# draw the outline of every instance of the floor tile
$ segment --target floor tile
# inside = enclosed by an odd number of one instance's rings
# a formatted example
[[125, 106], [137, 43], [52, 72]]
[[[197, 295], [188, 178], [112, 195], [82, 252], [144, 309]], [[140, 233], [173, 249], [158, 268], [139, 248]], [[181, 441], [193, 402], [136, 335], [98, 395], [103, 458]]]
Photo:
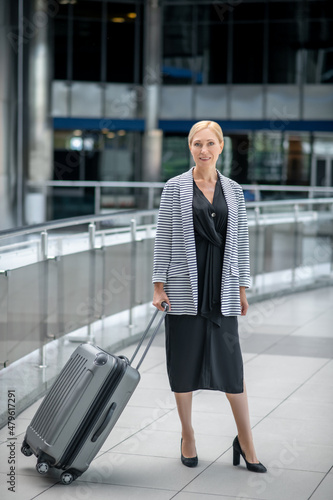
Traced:
[[[115, 453], [123, 453], [139, 455], [163, 457], [176, 459], [180, 461], [180, 433], [176, 432], [156, 430], [152, 427], [139, 432], [111, 450]], [[209, 462], [216, 460], [224, 451], [230, 447], [232, 440], [230, 437], [210, 435], [196, 432], [196, 445], [198, 456], [200, 461]]]
[[329, 384], [333, 386], [333, 360], [330, 360], [322, 366], [311, 378], [311, 382], [318, 383], [325, 385]]
[[200, 412], [211, 412], [224, 414], [229, 415], [231, 410], [230, 408], [230, 404], [225, 395], [225, 394], [219, 391], [203, 390], [194, 393], [194, 396], [192, 404], [192, 408], [193, 412], [199, 411]]
[[[211, 411], [193, 411], [192, 420], [193, 427], [196, 435], [200, 434], [208, 436], [228, 436], [231, 440], [237, 433], [237, 429], [230, 407], [229, 410], [229, 415]], [[177, 411], [175, 410], [165, 415], [150, 425], [147, 429], [151, 429], [163, 431], [175, 432], [181, 435], [181, 426]], [[251, 425], [253, 426], [262, 419], [259, 417], [251, 416]]]
[[274, 355], [277, 354], [289, 356], [301, 356], [325, 358], [333, 358], [333, 338], [328, 338], [328, 334], [326, 337], [322, 337], [316, 336], [317, 337], [301, 336], [289, 336], [282, 338], [274, 345], [270, 346], [265, 350], [265, 354], [270, 354]]
[[169, 500], [178, 492], [170, 490], [155, 489], [130, 486], [121, 486], [109, 484], [101, 484], [78, 481], [74, 481], [71, 485], [65, 486], [61, 484], [57, 484], [45, 492], [38, 496], [38, 500], [54, 500], [89, 499], [95, 497], [99, 500]]
[[140, 382], [140, 386], [141, 388], [152, 389], [159, 389], [170, 390], [169, 380], [166, 372], [164, 373], [151, 373], [150, 371], [146, 371], [148, 372], [143, 373]]
[[217, 463], [212, 465], [204, 471], [184, 489], [185, 492], [204, 493], [229, 496], [271, 500], [283, 500], [287, 499], [298, 500], [306, 500], [320, 480], [324, 477], [324, 474], [313, 472], [307, 472], [274, 468], [264, 474], [255, 474], [248, 471], [243, 467], [228, 465]]
[[116, 425], [122, 427], [131, 429], [133, 433], [134, 432], [143, 428], [157, 420], [170, 411], [171, 410], [167, 408], [155, 407], [148, 407], [130, 406], [128, 405], [124, 410], [121, 415]]
[[243, 362], [244, 363], [246, 363], [255, 357], [256, 357], [257, 354], [256, 353], [252, 353], [242, 352]]
[[164, 363], [159, 363], [155, 365], [148, 370], [147, 369], [147, 373], [154, 373], [163, 374], [167, 373], [167, 371], [166, 362], [162, 362]]
[[282, 403], [270, 413], [270, 417], [275, 418], [282, 418], [308, 420], [316, 421], [317, 425], [321, 425], [322, 420], [332, 421], [333, 413], [333, 403], [326, 400], [318, 401], [314, 406], [313, 401], [305, 401], [299, 398], [296, 391], [293, 396]]
[[293, 397], [300, 399], [304, 401], [308, 401], [313, 402], [314, 406], [318, 403], [320, 404], [324, 401], [331, 403], [333, 403], [333, 379], [327, 379], [324, 381], [316, 381], [319, 379], [315, 376], [308, 381], [304, 384], [300, 385], [293, 394]]
[[[68, 487], [58, 484], [61, 472], [53, 469], [45, 476], [41, 476], [35, 471], [36, 457], [23, 457], [20, 448], [25, 432], [42, 399], [16, 417], [17, 483], [18, 487], [17, 500], [30, 500], [34, 497], [58, 500], [96, 498], [164, 500], [175, 498], [182, 500], [238, 500], [242, 498], [257, 500], [309, 500], [328, 500], [333, 489], [333, 430], [331, 425], [333, 405], [333, 360], [328, 358], [331, 335], [326, 331], [321, 335], [328, 322], [332, 324], [333, 287], [282, 297], [251, 305], [249, 316], [239, 319], [243, 345], [244, 374], [248, 392], [251, 422], [257, 454], [270, 471], [266, 474], [256, 476], [246, 470], [242, 459], [239, 467], [232, 467], [232, 441], [237, 431], [229, 402], [224, 394], [218, 391], [195, 391], [193, 401], [193, 419], [199, 463], [196, 469], [185, 468], [180, 461], [180, 442], [181, 428], [174, 396], [169, 387], [165, 357], [164, 334], [159, 334], [142, 366], [142, 379], [129, 403], [89, 469], [78, 480]], [[15, 497], [6, 490], [8, 428], [4, 427], [0, 432], [0, 460], [1, 500]], [[130, 357], [135, 347], [130, 346], [118, 351]]]
[[277, 399], [282, 400], [288, 397], [301, 386], [301, 382], [297, 381], [289, 381], [289, 383], [285, 377], [270, 377], [268, 374], [267, 379], [264, 375], [259, 379], [255, 378], [251, 378], [248, 376], [245, 377], [247, 389], [248, 397], [256, 397], [271, 398], [272, 396]]
[[[237, 500], [241, 500], [239, 496], [237, 499], [235, 499], [235, 496], [213, 495], [212, 495], [205, 493], [203, 494], [190, 492], [192, 493], [182, 491], [175, 496], [175, 500]], [[256, 500], [255, 498], [251, 499], [251, 498], [247, 496], [246, 499], [249, 500]]]
[[[231, 415], [231, 409], [230, 404], [224, 393], [221, 393], [213, 391], [202, 391], [194, 396], [192, 407], [193, 412], [199, 411], [202, 412], [210, 412], [219, 413], [227, 415]], [[250, 416], [265, 416], [283, 401], [283, 398], [264, 397], [254, 396], [248, 396]]]
[[249, 407], [250, 417], [254, 416], [258, 416], [262, 417], [267, 415], [271, 413], [284, 399], [278, 398], [248, 396], [248, 401]]
[[110, 452], [94, 460], [89, 469], [77, 481], [103, 483], [151, 488], [158, 488], [168, 490], [177, 490], [181, 489], [204, 470], [210, 463], [201, 461], [197, 468], [192, 469], [185, 467], [181, 464], [179, 459], [173, 459], [156, 457], [138, 456], [126, 454], [119, 454]]
[[132, 396], [129, 402], [129, 406], [149, 407], [154, 408], [174, 408], [176, 404], [174, 396], [172, 392], [168, 389], [153, 389], [143, 388], [139, 385]]
[[20, 414], [20, 418], [23, 418], [28, 420], [32, 420], [39, 407], [43, 400], [43, 398], [41, 398], [33, 404], [28, 408], [25, 410]]
[[258, 378], [257, 379], [270, 377], [272, 379], [275, 377], [279, 377], [282, 382], [283, 379], [290, 380], [294, 380], [303, 382], [318, 371], [327, 363], [328, 359], [319, 359], [315, 358], [309, 359], [308, 357], [284, 355], [274, 355], [265, 353], [257, 356], [245, 365], [245, 373], [246, 377]]
[[15, 481], [15, 492], [7, 490], [11, 485], [7, 483], [8, 478], [6, 474], [0, 472], [0, 484], [1, 500], [7, 500], [13, 499], [18, 500], [30, 500], [34, 498], [38, 495], [43, 492], [47, 493], [52, 486], [59, 480], [51, 476], [41, 476], [34, 470], [31, 476], [27, 475], [24, 476], [20, 475], [16, 476]]
[[247, 335], [250, 336], [252, 332], [253, 334], [276, 335], [283, 335], [283, 336], [292, 334], [298, 327], [295, 325], [283, 324], [267, 323], [263, 323], [259, 324], [252, 328], [249, 325], [248, 327], [244, 326], [244, 333], [240, 328], [240, 336], [242, 335], [243, 338], [246, 338]]
[[315, 426], [313, 420], [307, 420], [279, 418], [266, 417], [253, 427], [253, 435], [256, 437], [264, 436], [267, 443], [276, 440], [286, 441], [292, 443], [296, 440], [298, 442], [303, 442], [315, 445], [323, 446], [333, 442], [333, 428], [330, 421], [323, 420]]
[[285, 335], [270, 334], [272, 335], [254, 333], [253, 334], [244, 338], [240, 337], [240, 343], [242, 352], [250, 352], [259, 354], [264, 352], [276, 345], [280, 340], [285, 338]]
[[332, 474], [328, 474], [320, 484], [311, 497], [311, 500], [328, 500], [332, 498], [333, 488], [333, 476]]
[[318, 307], [311, 297], [307, 298], [306, 296], [302, 298], [298, 293], [297, 296], [290, 295], [254, 304], [249, 308], [248, 319], [249, 323], [253, 324], [254, 328], [264, 323], [268, 324], [291, 325], [301, 326], [312, 320], [322, 312], [322, 308], [318, 309]]
[[[255, 432], [254, 437], [256, 451], [258, 458], [268, 469], [275, 468], [327, 473], [333, 465], [333, 445], [326, 444], [318, 445], [300, 441], [296, 439], [283, 439], [273, 440], [264, 434]], [[233, 455], [231, 447], [218, 459], [217, 463], [231, 464]], [[241, 458], [241, 466], [245, 468], [245, 461]]]
[[332, 308], [328, 308], [330, 309], [324, 311], [313, 320], [298, 328], [292, 333], [292, 336], [311, 337], [317, 338], [318, 337], [324, 337], [333, 338], [333, 327], [332, 329], [333, 321], [333, 312]]
[[133, 435], [133, 431], [130, 429], [125, 427], [121, 427], [117, 425], [112, 429], [112, 430], [110, 434], [107, 439], [106, 439], [97, 456], [98, 456], [107, 451], [109, 451], [114, 448], [127, 439], [128, 439], [129, 436]]

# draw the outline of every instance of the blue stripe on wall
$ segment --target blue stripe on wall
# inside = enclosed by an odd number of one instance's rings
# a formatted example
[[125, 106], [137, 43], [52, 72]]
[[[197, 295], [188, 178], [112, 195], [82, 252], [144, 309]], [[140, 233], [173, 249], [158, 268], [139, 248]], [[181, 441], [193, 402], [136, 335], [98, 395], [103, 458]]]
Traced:
[[[277, 119], [275, 120], [216, 120], [220, 125], [225, 133], [236, 131], [262, 130], [275, 131], [329, 131], [333, 132], [333, 121], [327, 120], [313, 120], [309, 121], [293, 120], [281, 120]], [[159, 126], [163, 131], [170, 132], [188, 132], [192, 126], [198, 120], [159, 120]]]
[[144, 130], [145, 123], [143, 119], [135, 119], [91, 118], [84, 118], [54, 117], [53, 120], [54, 129], [69, 130], [79, 129], [86, 130], [98, 130], [107, 129], [111, 131], [114, 130], [140, 131]]
[[[232, 132], [245, 132], [251, 130], [286, 131], [304, 131], [333, 132], [333, 120], [287, 120], [289, 119], [281, 120], [277, 119], [275, 120], [217, 120], [225, 133]], [[88, 130], [102, 130], [103, 128], [111, 130], [144, 131], [145, 125], [145, 120], [141, 119], [85, 118], [53, 117], [54, 129], [69, 130], [79, 129]], [[187, 133], [197, 120], [159, 120], [159, 128], [166, 132], [183, 132]]]

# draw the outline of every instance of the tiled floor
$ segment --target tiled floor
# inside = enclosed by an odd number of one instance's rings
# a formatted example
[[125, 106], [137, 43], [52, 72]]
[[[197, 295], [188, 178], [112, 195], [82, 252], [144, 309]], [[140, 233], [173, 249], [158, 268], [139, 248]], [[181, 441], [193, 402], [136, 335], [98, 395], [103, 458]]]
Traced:
[[[333, 288], [330, 287], [270, 300], [252, 305], [247, 318], [240, 318], [240, 330], [253, 431], [258, 457], [268, 468], [268, 474], [259, 475], [246, 471], [243, 461], [239, 467], [233, 467], [231, 444], [237, 431], [228, 402], [222, 393], [198, 390], [194, 398], [193, 415], [199, 464], [195, 469], [185, 468], [180, 461], [180, 428], [173, 397], [169, 389], [165, 366], [164, 337], [159, 334], [142, 367], [142, 379], [128, 406], [88, 471], [70, 486], [59, 485], [59, 470], [50, 471], [47, 476], [40, 476], [35, 469], [35, 458], [22, 456], [20, 446], [25, 430], [38, 406], [38, 402], [20, 415], [16, 421], [16, 438], [15, 493], [8, 491], [9, 453], [7, 428], [0, 430], [0, 499], [31, 500], [103, 499], [186, 500], [237, 500], [243, 498], [273, 500], [329, 500], [333, 498], [333, 302]], [[124, 353], [132, 353], [132, 347], [128, 347]]]

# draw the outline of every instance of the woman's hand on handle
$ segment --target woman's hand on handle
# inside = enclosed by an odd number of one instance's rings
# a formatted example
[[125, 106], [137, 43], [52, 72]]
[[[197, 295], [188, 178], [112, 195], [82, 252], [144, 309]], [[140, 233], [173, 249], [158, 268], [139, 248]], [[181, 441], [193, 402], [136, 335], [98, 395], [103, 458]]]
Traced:
[[164, 311], [164, 307], [162, 306], [162, 302], [164, 301], [168, 304], [169, 308], [169, 312], [171, 309], [171, 307], [169, 299], [167, 295], [164, 290], [164, 284], [162, 283], [155, 283], [154, 285], [154, 289], [153, 304], [155, 307], [161, 311]]

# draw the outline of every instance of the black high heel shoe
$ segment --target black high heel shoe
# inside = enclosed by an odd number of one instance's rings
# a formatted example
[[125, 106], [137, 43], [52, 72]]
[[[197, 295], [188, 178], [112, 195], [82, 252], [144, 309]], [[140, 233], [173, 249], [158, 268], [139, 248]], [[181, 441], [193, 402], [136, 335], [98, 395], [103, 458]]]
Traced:
[[267, 472], [267, 470], [265, 466], [261, 463], [251, 463], [246, 460], [245, 455], [240, 446], [239, 439], [238, 441], [238, 436], [236, 436], [233, 442], [233, 465], [235, 466], [239, 465], [240, 461], [240, 456], [241, 454], [246, 464], [246, 466], [248, 470], [253, 472], [262, 473]]
[[196, 467], [198, 464], [198, 458], [197, 456], [188, 458], [189, 457], [184, 457], [182, 453], [182, 446], [183, 438], [181, 438], [181, 461], [183, 464], [184, 465], [188, 467]]

